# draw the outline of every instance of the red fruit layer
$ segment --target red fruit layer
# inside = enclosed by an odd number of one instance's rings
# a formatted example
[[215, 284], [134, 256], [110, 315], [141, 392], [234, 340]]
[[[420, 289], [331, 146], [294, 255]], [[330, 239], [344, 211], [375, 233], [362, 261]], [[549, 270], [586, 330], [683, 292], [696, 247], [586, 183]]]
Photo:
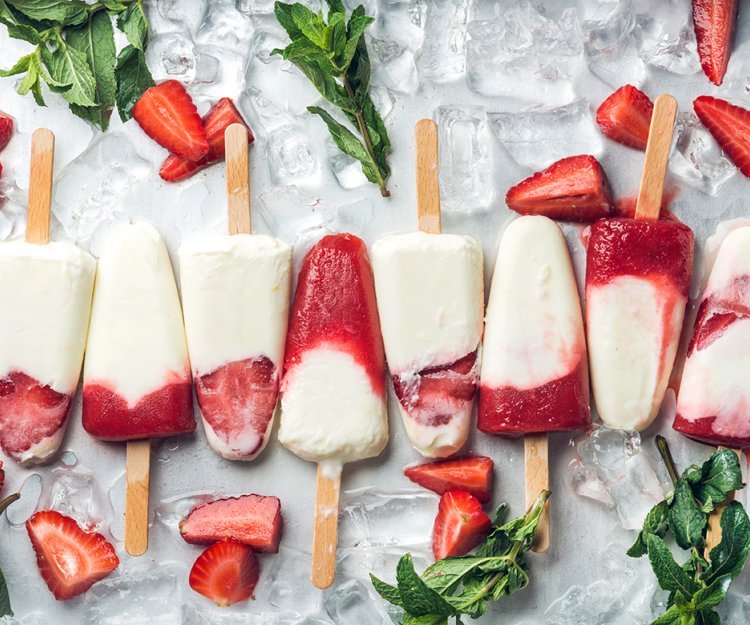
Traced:
[[384, 356], [372, 274], [364, 241], [351, 234], [326, 235], [308, 252], [303, 261], [291, 314], [286, 346], [285, 374], [300, 362], [305, 352], [327, 344], [352, 355], [368, 372], [374, 391], [384, 397], [385, 391]]
[[195, 544], [206, 544], [223, 540], [233, 540], [250, 546], [256, 551], [267, 553], [277, 553], [282, 531], [282, 518], [280, 508], [280, 500], [276, 497], [251, 494], [238, 497], [225, 498], [204, 504], [194, 509], [180, 525], [180, 531], [184, 541]]
[[696, 350], [703, 350], [720, 337], [729, 326], [736, 321], [750, 318], [750, 308], [742, 303], [750, 301], [750, 276], [744, 276], [735, 279], [721, 296], [712, 295], [702, 301], [698, 311], [688, 352], [688, 357]]
[[707, 416], [699, 419], [691, 420], [686, 419], [677, 413], [672, 428], [690, 438], [715, 446], [721, 445], [733, 449], [750, 449], [750, 438], [746, 437], [738, 437], [727, 434], [723, 434], [714, 430], [715, 426], [716, 416]]
[[739, 4], [738, 0], [693, 0], [693, 17], [699, 57], [704, 72], [711, 82], [717, 86], [722, 84], [730, 57], [732, 44]]
[[127, 400], [104, 384], [90, 383], [84, 385], [83, 394], [83, 425], [87, 432], [93, 436], [108, 441], [120, 441], [151, 438], [160, 438], [189, 433], [195, 429], [192, 404], [192, 391], [190, 381], [168, 384], [140, 399], [135, 406], [129, 406]]
[[461, 490], [467, 492], [475, 497], [481, 502], [485, 503], [490, 500], [491, 492], [492, 475], [494, 464], [490, 457], [476, 456], [436, 462], [414, 466], [405, 469], [404, 474], [408, 479], [417, 484], [440, 495], [453, 490]]
[[240, 454], [251, 456], [262, 447], [268, 426], [273, 417], [278, 393], [278, 373], [274, 364], [266, 357], [228, 363], [209, 373], [195, 379], [196, 393], [203, 417], [209, 424], [216, 435], [226, 444]]
[[0, 444], [4, 452], [16, 460], [20, 460], [23, 453], [46, 438], [59, 431], [64, 425], [72, 396], [57, 392], [47, 385], [42, 385], [35, 379], [21, 372], [15, 371], [0, 379]]
[[1, 491], [4, 485], [5, 479], [5, 472], [2, 468], [4, 462], [0, 461], [0, 491]]
[[602, 102], [597, 111], [596, 120], [603, 134], [616, 141], [627, 146], [642, 150], [646, 149], [650, 128], [650, 124], [653, 111], [653, 103], [644, 93], [631, 85], [625, 85], [614, 92]]
[[12, 137], [14, 124], [12, 118], [4, 113], [0, 112], [0, 151], [2, 151], [7, 145]]
[[259, 578], [260, 570], [258, 560], [250, 547], [233, 541], [228, 541], [215, 544], [206, 549], [196, 560], [190, 572], [189, 583], [192, 589], [223, 607], [252, 598], [254, 590]]
[[689, 227], [679, 222], [662, 220], [650, 221], [622, 218], [602, 220], [592, 225], [587, 253], [587, 264], [586, 285], [603, 285], [620, 276], [630, 276], [645, 277], [659, 275], [665, 276], [682, 295], [688, 296], [691, 281], [693, 253], [693, 234]]
[[721, 147], [729, 156], [746, 177], [750, 177], [750, 110], [731, 104], [724, 100], [707, 96], [699, 96], [694, 102], [694, 110], [701, 121], [708, 129]]
[[422, 425], [435, 426], [445, 425], [451, 421], [456, 414], [465, 409], [467, 404], [472, 402], [476, 391], [478, 379], [477, 362], [477, 352], [475, 351], [452, 363], [425, 369], [406, 380], [396, 374], [392, 376], [395, 393], [401, 405], [411, 418]]
[[477, 428], [485, 433], [511, 436], [519, 436], [525, 434], [558, 431], [575, 431], [587, 428], [591, 423], [587, 364], [585, 360], [579, 362], [570, 374], [532, 389], [519, 389], [509, 386], [494, 388], [484, 385], [480, 385]]
[[441, 496], [433, 530], [433, 554], [436, 560], [452, 556], [461, 556], [468, 553], [482, 542], [490, 530], [492, 524], [490, 518], [483, 512], [480, 502], [474, 497], [465, 491], [450, 491]]

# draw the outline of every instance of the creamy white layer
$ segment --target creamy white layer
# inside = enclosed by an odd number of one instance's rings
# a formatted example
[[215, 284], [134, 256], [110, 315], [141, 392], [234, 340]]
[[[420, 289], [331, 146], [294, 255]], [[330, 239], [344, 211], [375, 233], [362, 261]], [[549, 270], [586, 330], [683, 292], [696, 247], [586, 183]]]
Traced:
[[410, 417], [399, 403], [399, 406], [406, 433], [413, 446], [419, 453], [428, 458], [445, 458], [459, 451], [465, 444], [469, 433], [474, 406], [474, 402], [465, 402], [461, 410], [452, 410], [445, 414], [452, 414], [452, 418], [447, 424], [433, 425], [426, 425]]
[[240, 234], [232, 236], [204, 236], [191, 241], [182, 246], [179, 252], [184, 316], [191, 364], [196, 376], [209, 373], [224, 364], [249, 358], [267, 356], [280, 371], [283, 358], [289, 310], [291, 248], [285, 243], [269, 236]]
[[183, 322], [178, 293], [167, 249], [160, 234], [149, 224], [139, 222], [118, 225], [112, 229], [103, 244], [103, 251], [98, 264], [84, 372], [84, 383], [99, 383], [109, 385], [131, 405], [135, 405], [141, 398], [167, 384], [189, 379], [189, 367]]
[[295, 454], [307, 460], [316, 462], [345, 463], [376, 456], [384, 449], [388, 439], [388, 425], [384, 397], [374, 391], [367, 371], [349, 354], [325, 344], [304, 353], [297, 365], [286, 373], [281, 391], [281, 418], [278, 436], [281, 443]]
[[[274, 424], [274, 418], [269, 420], [266, 430], [262, 436], [257, 433], [252, 425], [248, 425], [232, 435], [228, 442], [216, 433], [211, 425], [206, 419], [202, 418], [203, 425], [207, 440], [214, 451], [227, 460], [240, 461], [250, 461], [256, 458], [266, 447]], [[256, 449], [255, 453], [249, 454], [242, 450]], [[260, 441], [260, 447], [256, 447]]]
[[13, 241], [0, 244], [0, 327], [2, 331], [2, 346], [0, 350], [0, 379], [12, 371], [20, 371], [61, 393], [74, 394], [79, 380], [89, 321], [96, 264], [94, 259], [71, 243], [54, 242], [44, 245]]
[[581, 307], [569, 252], [562, 231], [552, 220], [541, 216], [522, 216], [511, 223], [503, 235], [498, 252], [487, 309], [481, 373], [481, 384], [494, 388], [509, 386], [522, 390], [535, 388], [570, 374], [586, 354]]
[[471, 237], [449, 234], [431, 234], [417, 232], [385, 237], [374, 244], [371, 252], [381, 327], [389, 368], [394, 374], [452, 363], [476, 350], [481, 338], [484, 295], [483, 288], [483, 257], [480, 245]]
[[595, 400], [599, 415], [606, 425], [617, 428], [643, 430], [651, 424], [657, 415], [669, 380], [680, 336], [686, 303], [686, 299], [669, 281], [630, 276], [620, 276], [603, 285], [587, 287], [587, 320], [590, 369]]

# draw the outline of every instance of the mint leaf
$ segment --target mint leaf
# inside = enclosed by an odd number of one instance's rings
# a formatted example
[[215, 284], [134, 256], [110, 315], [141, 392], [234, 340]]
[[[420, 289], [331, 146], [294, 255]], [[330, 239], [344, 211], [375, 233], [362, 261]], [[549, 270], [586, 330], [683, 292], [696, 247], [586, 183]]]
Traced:
[[80, 0], [8, 0], [9, 4], [28, 17], [34, 20], [53, 22], [62, 26], [72, 26], [82, 24], [88, 18], [88, 5]]
[[384, 582], [370, 573], [370, 578], [374, 588], [384, 599], [390, 603], [399, 607], [404, 607], [401, 595], [398, 588]]
[[407, 614], [403, 621], [403, 625], [447, 625], [448, 621], [448, 617], [432, 615], [415, 616]]
[[647, 547], [645, 537], [648, 534], [653, 534], [663, 538], [668, 528], [668, 514], [669, 508], [666, 501], [662, 501], [649, 511], [644, 521], [643, 528], [633, 546], [627, 551], [627, 555], [636, 558], [641, 557], [647, 553]]
[[687, 621], [683, 621], [683, 610], [678, 606], [672, 606], [666, 612], [651, 623], [651, 625], [691, 625], [695, 623], [694, 619]]
[[724, 599], [732, 580], [730, 576], [725, 576], [718, 579], [710, 585], [697, 591], [692, 600], [696, 610], [701, 611], [709, 609], [718, 606]]
[[148, 69], [143, 51], [130, 45], [124, 48], [118, 56], [115, 72], [117, 83], [117, 106], [120, 117], [124, 122], [132, 117], [132, 109], [144, 91], [154, 85], [153, 79]]
[[130, 5], [124, 12], [118, 14], [117, 21], [118, 28], [125, 33], [129, 43], [134, 47], [145, 52], [149, 37], [149, 29], [146, 17], [141, 2]]
[[440, 594], [429, 588], [415, 571], [411, 555], [406, 553], [400, 560], [397, 566], [396, 577], [404, 608], [410, 614], [416, 616], [432, 615], [437, 616], [449, 616], [455, 614], [454, 608], [442, 598]]
[[42, 41], [39, 31], [45, 28], [41, 25], [27, 18], [7, 4], [4, 0], [0, 0], [0, 23], [7, 26], [9, 37], [23, 40], [35, 45], [39, 45]]
[[738, 502], [732, 502], [723, 511], [720, 522], [722, 533], [721, 542], [711, 550], [709, 555], [710, 565], [705, 578], [710, 583], [722, 577], [728, 576], [732, 580], [742, 571], [750, 551], [750, 520], [742, 505]]
[[713, 511], [715, 504], [725, 501], [731, 493], [743, 487], [739, 459], [735, 452], [727, 449], [722, 449], [714, 452], [701, 468], [693, 466], [686, 471], [686, 476], [692, 488], [694, 495], [705, 512]]
[[83, 53], [67, 44], [60, 35], [57, 35], [57, 46], [53, 48], [46, 46], [40, 48], [43, 62], [54, 82], [49, 86], [51, 90], [61, 94], [70, 104], [76, 104], [82, 106], [96, 106], [96, 84], [92, 71], [89, 67], [87, 58]]
[[701, 549], [705, 544], [704, 533], [707, 523], [707, 516], [697, 503], [690, 485], [686, 479], [682, 478], [676, 484], [673, 501], [669, 507], [668, 515], [670, 528], [678, 545], [685, 550], [694, 547]]
[[646, 538], [649, 559], [660, 587], [669, 591], [679, 592], [686, 597], [692, 596], [696, 592], [697, 587], [693, 579], [678, 565], [669, 549], [661, 538], [649, 533]]

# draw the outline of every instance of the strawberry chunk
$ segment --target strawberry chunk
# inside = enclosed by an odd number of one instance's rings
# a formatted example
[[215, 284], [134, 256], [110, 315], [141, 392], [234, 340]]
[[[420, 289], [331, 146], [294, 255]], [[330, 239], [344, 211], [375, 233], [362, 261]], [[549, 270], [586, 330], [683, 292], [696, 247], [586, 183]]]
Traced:
[[174, 182], [184, 180], [196, 172], [214, 163], [224, 159], [225, 153], [225, 129], [233, 123], [240, 123], [248, 129], [248, 140], [251, 144], [254, 140], [252, 133], [230, 98], [221, 98], [209, 111], [203, 118], [202, 122], [206, 133], [209, 149], [206, 155], [198, 161], [192, 161], [176, 154], [171, 154], [164, 162], [160, 170], [160, 175], [165, 181]]
[[133, 108], [133, 116], [147, 135], [170, 151], [192, 161], [198, 161], [208, 153], [209, 147], [203, 124], [195, 106], [182, 84], [175, 80], [168, 80], [145, 91]]
[[37, 562], [41, 575], [56, 599], [66, 600], [81, 594], [88, 590], [94, 583], [109, 575], [119, 564], [119, 560], [112, 545], [101, 534], [83, 530], [74, 520], [55, 511], [41, 511], [34, 514], [26, 523], [26, 528], [37, 557]]
[[404, 470], [404, 475], [413, 482], [440, 495], [457, 490], [465, 491], [477, 498], [481, 502], [488, 502], [491, 496], [491, 488], [494, 463], [489, 457], [475, 456], [412, 466]]
[[207, 548], [196, 560], [190, 572], [189, 581], [191, 588], [221, 606], [225, 607], [252, 597], [259, 577], [259, 563], [251, 548], [241, 543], [233, 541], [218, 542]]
[[708, 129], [720, 145], [746, 177], [750, 177], [750, 111], [718, 98], [707, 96], [699, 96], [694, 102], [694, 110], [701, 121]]
[[436, 561], [451, 556], [459, 556], [467, 554], [481, 543], [490, 531], [492, 523], [490, 519], [483, 511], [480, 502], [472, 495], [463, 491], [449, 491], [441, 496], [438, 512], [433, 529], [433, 553]]
[[738, 0], [693, 0], [693, 17], [699, 57], [705, 74], [712, 83], [718, 86], [722, 84], [728, 65], [735, 28], [739, 4]]
[[561, 159], [542, 171], [538, 172], [509, 189], [506, 196], [506, 203], [509, 208], [521, 214], [545, 216], [565, 221], [592, 222], [612, 213], [613, 207], [608, 180], [600, 164], [592, 155], [579, 155]]
[[250, 494], [237, 497], [221, 499], [201, 505], [194, 509], [180, 525], [180, 532], [186, 542], [197, 544], [206, 544], [226, 540], [232, 540], [248, 545], [258, 552], [277, 553], [282, 531], [282, 518], [280, 510], [280, 500], [276, 497]]
[[602, 102], [597, 111], [596, 120], [603, 134], [612, 139], [624, 145], [642, 150], [646, 149], [653, 110], [653, 103], [643, 92], [631, 85], [625, 85], [614, 92]]
[[12, 118], [4, 113], [0, 112], [0, 151], [2, 151], [7, 145], [12, 137], [14, 124]]

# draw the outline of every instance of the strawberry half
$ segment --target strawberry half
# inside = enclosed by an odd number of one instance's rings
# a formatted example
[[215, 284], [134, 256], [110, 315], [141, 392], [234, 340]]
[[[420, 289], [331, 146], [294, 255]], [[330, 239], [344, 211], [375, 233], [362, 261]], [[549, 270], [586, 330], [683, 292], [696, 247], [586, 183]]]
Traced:
[[283, 524], [280, 509], [280, 502], [277, 497], [248, 494], [236, 498], [232, 497], [218, 500], [196, 507], [180, 525], [180, 532], [186, 542], [197, 544], [206, 544], [224, 540], [231, 540], [245, 544], [260, 552], [277, 553]]
[[642, 150], [646, 149], [653, 110], [653, 103], [643, 92], [631, 85], [626, 85], [618, 89], [602, 102], [597, 111], [596, 120], [603, 134], [612, 139], [624, 145]]
[[693, 17], [699, 57], [705, 74], [712, 83], [718, 86], [722, 84], [728, 65], [736, 22], [739, 4], [738, 0], [693, 0]]
[[207, 548], [196, 560], [190, 572], [189, 583], [194, 590], [223, 607], [251, 598], [259, 577], [259, 566], [257, 558], [249, 546], [233, 541], [226, 541], [217, 543]]
[[720, 145], [746, 177], [750, 177], [750, 111], [730, 103], [724, 100], [708, 96], [700, 96], [694, 102], [694, 110], [701, 121], [708, 129]]
[[494, 464], [490, 457], [476, 456], [436, 462], [409, 467], [404, 471], [404, 475], [413, 482], [440, 495], [452, 490], [459, 490], [467, 492], [475, 497], [481, 502], [489, 501], [491, 494], [492, 473]]
[[489, 532], [492, 524], [490, 519], [484, 512], [479, 501], [469, 493], [462, 491], [449, 491], [441, 496], [438, 512], [433, 529], [433, 553], [436, 561], [451, 556], [460, 556], [468, 553], [482, 542]]
[[608, 180], [599, 162], [592, 155], [579, 155], [561, 159], [542, 171], [538, 172], [509, 189], [506, 196], [506, 203], [509, 208], [521, 214], [546, 216], [552, 219], [581, 222], [591, 222], [609, 215], [613, 208]]
[[203, 124], [195, 106], [182, 84], [175, 80], [168, 80], [145, 91], [132, 109], [133, 116], [147, 135], [170, 151], [192, 161], [198, 161], [208, 153], [209, 147]]
[[57, 600], [66, 600], [81, 594], [86, 591], [96, 582], [109, 575], [119, 564], [119, 560], [112, 545], [99, 533], [84, 531], [74, 520], [55, 511], [41, 511], [34, 514], [26, 523], [26, 528], [36, 555], [40, 572], [50, 590]]
[[13, 119], [9, 116], [1, 112], [0, 113], [0, 152], [8, 145], [13, 133]]
[[221, 98], [209, 111], [202, 120], [209, 147], [208, 153], [198, 161], [192, 161], [175, 154], [170, 155], [163, 164], [160, 170], [160, 177], [166, 181], [175, 182], [183, 180], [209, 165], [224, 159], [225, 155], [225, 131], [232, 123], [240, 123], [248, 129], [248, 137], [249, 143], [254, 142], [254, 136], [230, 98]]

